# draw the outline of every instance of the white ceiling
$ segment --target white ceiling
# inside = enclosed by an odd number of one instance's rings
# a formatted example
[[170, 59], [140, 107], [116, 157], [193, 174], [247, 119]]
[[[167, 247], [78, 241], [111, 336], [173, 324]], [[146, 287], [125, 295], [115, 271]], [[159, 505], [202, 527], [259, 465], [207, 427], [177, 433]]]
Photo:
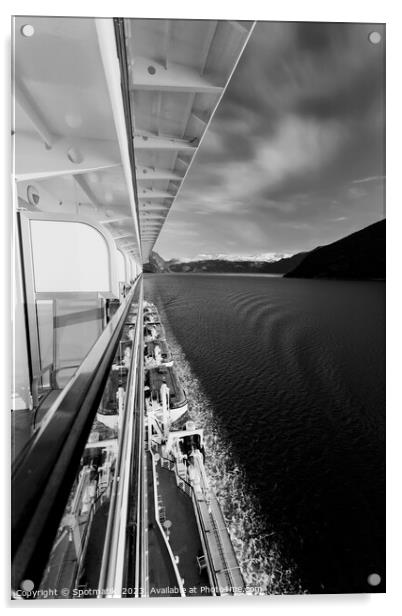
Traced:
[[[63, 213], [92, 219], [106, 228], [114, 236], [125, 235], [124, 240], [116, 240], [117, 248], [131, 240], [131, 245], [125, 251], [140, 261], [140, 251], [135, 242], [135, 230], [127, 183], [124, 173], [111, 101], [100, 50], [95, 20], [88, 18], [28, 17], [15, 17], [14, 41], [15, 67], [15, 113], [14, 120], [15, 142], [15, 173], [20, 201], [25, 199], [27, 186], [33, 183], [41, 198], [36, 209], [40, 211]], [[30, 37], [23, 36], [22, 27], [28, 24], [34, 27], [34, 34]], [[78, 162], [72, 162], [67, 156], [72, 147], [78, 154]], [[43, 145], [49, 140], [51, 147]]]

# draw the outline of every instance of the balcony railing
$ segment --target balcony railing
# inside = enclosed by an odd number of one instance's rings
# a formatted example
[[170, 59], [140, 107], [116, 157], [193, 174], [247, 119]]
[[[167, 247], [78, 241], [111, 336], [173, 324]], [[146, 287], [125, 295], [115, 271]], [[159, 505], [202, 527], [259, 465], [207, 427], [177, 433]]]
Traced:
[[139, 276], [124, 302], [108, 324], [70, 381], [63, 390], [14, 463], [12, 474], [12, 501], [13, 509], [12, 532], [12, 587], [17, 590], [25, 579], [32, 581], [37, 589], [40, 583], [79, 465], [103, 392], [120, 339], [133, 302], [138, 300], [142, 281]]

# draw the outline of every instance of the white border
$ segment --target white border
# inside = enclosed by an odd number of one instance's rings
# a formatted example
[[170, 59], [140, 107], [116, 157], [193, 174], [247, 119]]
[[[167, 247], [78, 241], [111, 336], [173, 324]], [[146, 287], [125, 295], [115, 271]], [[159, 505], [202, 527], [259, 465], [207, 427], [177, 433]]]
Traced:
[[3, 449], [2, 469], [5, 475], [4, 486], [9, 486], [9, 428], [8, 411], [9, 403], [11, 338], [10, 334], [11, 296], [10, 271], [11, 185], [10, 181], [11, 165], [9, 129], [10, 119], [10, 14], [20, 14], [94, 16], [114, 16], [249, 19], [280, 21], [358, 21], [387, 23], [387, 169], [388, 267], [387, 350], [388, 402], [387, 460], [388, 492], [388, 552], [387, 595], [295, 596], [259, 598], [229, 599], [230, 604], [223, 604], [224, 599], [198, 599], [141, 600], [134, 603], [130, 600], [112, 601], [76, 601], [42, 602], [21, 606], [19, 602], [8, 602], [10, 583], [9, 550], [9, 536], [10, 518], [9, 511], [2, 511], [4, 535], [1, 577], [3, 585], [2, 594], [4, 607], [26, 612], [58, 608], [74, 610], [74, 614], [83, 614], [89, 610], [97, 610], [122, 608], [151, 613], [157, 609], [169, 615], [183, 609], [200, 615], [207, 610], [227, 610], [236, 615], [247, 609], [260, 612], [303, 615], [318, 614], [373, 614], [397, 612], [396, 607], [402, 603], [399, 593], [401, 567], [401, 493], [402, 489], [400, 456], [402, 432], [402, 411], [400, 386], [401, 308], [400, 236], [402, 227], [401, 176], [401, 155], [400, 110], [402, 98], [400, 88], [401, 28], [400, 9], [396, 0], [338, 0], [334, 2], [299, 0], [263, 3], [259, 0], [250, 0], [240, 3], [230, 3], [207, 0], [200, 2], [137, 2], [76, 0], [18, 1], [6, 1], [2, 3], [1, 23], [3, 48], [2, 75], [3, 131], [1, 152], [4, 193], [3, 197], [1, 235], [3, 252], [2, 269], [4, 284], [1, 305], [2, 363], [0, 367], [1, 389], [3, 396], [2, 412], [4, 421], [3, 435], [6, 445]]

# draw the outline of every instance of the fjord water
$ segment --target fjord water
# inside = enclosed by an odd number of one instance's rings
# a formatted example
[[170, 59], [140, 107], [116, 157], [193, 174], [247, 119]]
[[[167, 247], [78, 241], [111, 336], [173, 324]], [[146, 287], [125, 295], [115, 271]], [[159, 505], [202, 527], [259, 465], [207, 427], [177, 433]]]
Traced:
[[[384, 591], [385, 567], [385, 285], [381, 282], [308, 280], [252, 275], [155, 274], [145, 276], [145, 297], [160, 305], [170, 328], [211, 404], [222, 433], [247, 478], [247, 487], [258, 499], [267, 532], [280, 545], [284, 566], [295, 566], [303, 588], [312, 593], [371, 592]], [[383, 581], [376, 587], [368, 585], [368, 576], [379, 573]], [[268, 538], [261, 549], [270, 551]]]

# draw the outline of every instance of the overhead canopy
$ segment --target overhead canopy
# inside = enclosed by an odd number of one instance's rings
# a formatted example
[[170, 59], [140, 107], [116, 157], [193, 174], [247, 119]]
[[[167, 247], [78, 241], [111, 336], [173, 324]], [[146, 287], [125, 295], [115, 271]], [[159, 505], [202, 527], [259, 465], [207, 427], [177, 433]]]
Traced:
[[[122, 20], [50, 17], [16, 17], [15, 22], [15, 112], [14, 116], [15, 160], [14, 176], [17, 182], [19, 208], [70, 215], [92, 220], [109, 232], [118, 248], [140, 264], [146, 262], [177, 196], [211, 119], [230, 79], [253, 27], [252, 22], [126, 19]], [[38, 201], [32, 200], [32, 191], [38, 193]]]
[[[15, 144], [14, 177], [17, 181], [18, 207], [46, 214], [50, 217], [54, 214], [73, 217], [77, 220], [90, 221], [104, 228], [114, 240], [116, 246], [141, 267], [141, 259], [138, 219], [133, 188], [134, 180], [128, 176], [124, 163], [126, 156], [123, 131], [119, 127], [119, 111], [113, 100], [113, 91], [121, 98], [120, 79], [115, 47], [113, 20], [99, 20], [103, 26], [109, 25], [109, 38], [114, 47], [114, 54], [107, 45], [107, 38], [100, 33], [98, 20], [83, 18], [27, 16], [14, 18], [14, 68], [15, 100], [13, 125]], [[107, 54], [113, 58], [117, 78], [118, 90], [111, 81], [105, 62]], [[35, 203], [28, 193], [33, 190], [38, 194]]]
[[135, 153], [143, 258], [146, 262], [187, 174], [204, 134], [234, 70], [252, 29], [252, 22], [177, 20], [140, 20], [126, 19], [125, 25], [128, 66]]

